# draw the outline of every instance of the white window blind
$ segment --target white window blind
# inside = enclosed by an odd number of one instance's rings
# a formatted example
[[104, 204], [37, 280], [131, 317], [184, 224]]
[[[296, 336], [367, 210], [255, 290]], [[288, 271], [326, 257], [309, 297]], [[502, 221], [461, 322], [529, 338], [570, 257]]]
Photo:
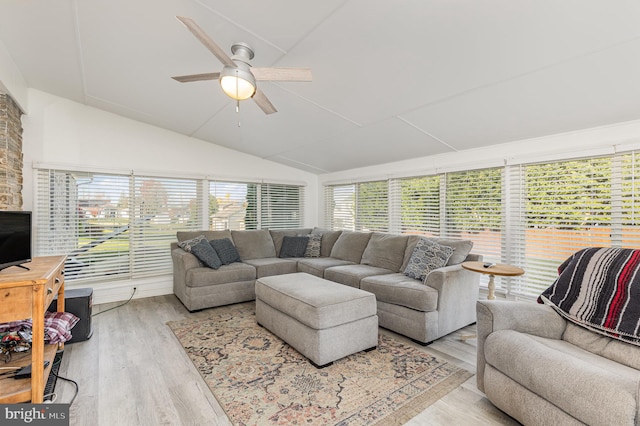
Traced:
[[34, 203], [35, 245], [36, 256], [63, 254], [68, 256], [65, 268], [66, 279], [92, 281], [135, 278], [140, 276], [166, 274], [171, 272], [169, 242], [174, 241], [177, 229], [198, 229], [200, 221], [198, 212], [197, 181], [189, 180], [135, 177], [131, 175], [124, 175], [44, 169], [37, 169], [36, 174], [36, 194]]
[[387, 231], [389, 222], [388, 181], [375, 181], [343, 185], [330, 185], [325, 188], [325, 226], [333, 229], [357, 231]]
[[234, 230], [257, 229], [258, 225], [257, 214], [257, 200], [258, 202], [257, 184], [253, 183], [246, 183], [215, 181], [209, 181], [209, 201], [210, 229], [215, 230], [223, 230], [227, 229]]
[[392, 198], [400, 203], [400, 232], [406, 234], [419, 234], [431, 237], [440, 235], [440, 211], [441, 207], [440, 198], [440, 185], [441, 177], [437, 175], [433, 176], [428, 176], [398, 179], [394, 179], [391, 186], [393, 194]]
[[136, 277], [172, 272], [170, 252], [168, 248], [171, 242], [175, 241], [177, 230], [199, 230], [201, 222], [199, 204], [200, 182], [195, 180], [132, 176], [134, 192], [132, 216], [130, 222], [130, 231], [132, 275]]
[[299, 186], [264, 183], [260, 185], [261, 190], [260, 205], [260, 227], [270, 229], [300, 228], [303, 224], [304, 200], [304, 188]]
[[356, 184], [356, 201], [355, 205], [356, 219], [356, 230], [361, 231], [377, 231], [384, 232], [388, 231], [389, 218], [388, 215], [389, 202], [388, 197], [388, 181], [383, 181], [365, 182]]
[[612, 247], [612, 157], [537, 164], [522, 165], [520, 183], [524, 186], [525, 208], [523, 220], [524, 230], [517, 244], [524, 247], [524, 256], [521, 263], [527, 274], [512, 291], [517, 294], [536, 296], [553, 283], [557, 275], [557, 267], [573, 253], [585, 247]]
[[355, 184], [349, 184], [347, 185], [331, 185], [325, 187], [325, 226], [330, 229], [355, 231], [355, 192], [356, 188]]
[[504, 231], [503, 207], [502, 202], [503, 168], [497, 168], [487, 169], [458, 172], [446, 174], [445, 203], [445, 213], [442, 237], [448, 237], [468, 239], [474, 242], [474, 252], [483, 254], [486, 261], [500, 262], [502, 254], [502, 238]]
[[[498, 288], [512, 295], [535, 298], [556, 279], [558, 266], [573, 253], [585, 247], [594, 246], [640, 248], [640, 159], [637, 151], [610, 156], [531, 164], [518, 164], [497, 168], [456, 172], [431, 176], [388, 180], [389, 196], [385, 196], [382, 181], [326, 186], [325, 226], [335, 229], [367, 230], [359, 221], [378, 224], [369, 228], [383, 228], [385, 213], [392, 232], [397, 232], [469, 239], [474, 242], [473, 252], [483, 255], [486, 261], [514, 264], [525, 268], [525, 276], [496, 279]], [[358, 211], [362, 205], [367, 206], [363, 214]]]
[[217, 230], [232, 229], [232, 230], [297, 228], [302, 226], [304, 221], [304, 186], [263, 183], [250, 183], [209, 181], [209, 203], [210, 229]]

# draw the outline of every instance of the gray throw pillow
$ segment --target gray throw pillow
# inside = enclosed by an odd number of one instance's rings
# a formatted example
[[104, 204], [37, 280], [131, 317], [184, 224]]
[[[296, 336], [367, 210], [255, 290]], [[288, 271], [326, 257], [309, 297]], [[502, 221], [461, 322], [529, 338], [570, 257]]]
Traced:
[[308, 242], [304, 253], [304, 257], [309, 258], [315, 258], [320, 257], [321, 253], [322, 234], [308, 234]]
[[217, 269], [221, 267], [223, 263], [217, 253], [207, 240], [203, 238], [200, 242], [192, 246], [191, 247], [191, 253], [197, 257], [202, 263], [209, 267], [213, 269]]
[[233, 244], [230, 239], [226, 238], [221, 239], [217, 239], [209, 241], [210, 245], [213, 247], [224, 265], [232, 263], [241, 261], [240, 257], [236, 248]]
[[445, 266], [454, 249], [450, 247], [441, 245], [431, 240], [421, 238], [417, 244], [405, 269], [404, 274], [410, 277], [422, 281], [433, 270]]
[[279, 256], [280, 258], [299, 257], [303, 257], [309, 240], [309, 236], [284, 236]]

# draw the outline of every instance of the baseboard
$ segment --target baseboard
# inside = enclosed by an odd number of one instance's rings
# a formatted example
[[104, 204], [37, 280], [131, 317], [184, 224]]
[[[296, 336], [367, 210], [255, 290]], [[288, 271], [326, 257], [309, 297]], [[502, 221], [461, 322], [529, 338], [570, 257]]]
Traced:
[[89, 287], [93, 288], [93, 304], [99, 304], [117, 302], [127, 300], [132, 296], [134, 286], [136, 290], [134, 297], [136, 299], [171, 294], [173, 294], [173, 286], [172, 275], [167, 276], [162, 276], [131, 280], [121, 281], [107, 282], [94, 285], [88, 285], [85, 283], [76, 285], [65, 283], [65, 288], [68, 289]]

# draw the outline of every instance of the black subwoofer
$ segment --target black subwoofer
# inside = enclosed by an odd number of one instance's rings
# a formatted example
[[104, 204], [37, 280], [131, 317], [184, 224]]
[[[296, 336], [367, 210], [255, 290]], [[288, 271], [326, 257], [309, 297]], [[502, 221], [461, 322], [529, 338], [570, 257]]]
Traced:
[[[93, 290], [90, 288], [75, 289], [65, 290], [65, 311], [74, 315], [80, 319], [71, 331], [72, 339], [65, 343], [68, 344], [88, 340], [92, 335], [91, 319], [92, 313], [92, 300]], [[47, 310], [52, 311], [57, 311], [57, 295]]]

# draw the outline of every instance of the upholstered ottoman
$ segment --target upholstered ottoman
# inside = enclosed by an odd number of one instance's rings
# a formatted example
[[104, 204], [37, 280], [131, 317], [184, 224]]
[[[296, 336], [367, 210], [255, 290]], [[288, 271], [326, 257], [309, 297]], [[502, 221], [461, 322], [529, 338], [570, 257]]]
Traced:
[[303, 272], [283, 275], [266, 277], [256, 280], [256, 318], [258, 323], [282, 339], [310, 360], [317, 367], [323, 367], [341, 358], [360, 351], [373, 349], [377, 346], [378, 334], [378, 321], [375, 295], [365, 291], [329, 281]]

